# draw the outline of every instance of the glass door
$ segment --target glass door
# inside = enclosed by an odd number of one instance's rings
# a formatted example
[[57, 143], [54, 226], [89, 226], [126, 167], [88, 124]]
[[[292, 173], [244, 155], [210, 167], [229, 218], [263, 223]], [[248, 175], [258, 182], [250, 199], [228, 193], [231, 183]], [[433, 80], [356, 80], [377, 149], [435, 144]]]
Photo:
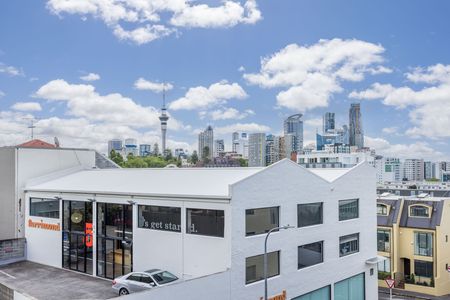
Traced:
[[63, 268], [69, 269], [84, 273], [93, 274], [93, 253], [92, 216], [92, 202], [74, 201], [63, 200], [63, 239], [62, 243], [63, 253]]
[[132, 206], [128, 205], [107, 203], [97, 203], [97, 276], [112, 279], [119, 277], [132, 271], [132, 240], [133, 236], [132, 227]]

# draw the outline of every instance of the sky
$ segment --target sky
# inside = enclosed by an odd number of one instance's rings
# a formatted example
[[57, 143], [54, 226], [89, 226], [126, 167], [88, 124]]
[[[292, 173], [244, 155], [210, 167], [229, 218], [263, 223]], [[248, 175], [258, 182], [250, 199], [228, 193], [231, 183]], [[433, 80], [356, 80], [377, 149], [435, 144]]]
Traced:
[[384, 0], [379, 1], [349, 0], [231, 0], [225, 1], [203, 0], [194, 1], [180, 0], [61, 0], [33, 1], [0, 1], [0, 146], [19, 144], [30, 139], [30, 121], [35, 120], [35, 137], [51, 142], [56, 135], [64, 147], [87, 147], [106, 152], [108, 139], [134, 137], [141, 143], [159, 143], [160, 133], [159, 116], [164, 88], [170, 118], [168, 124], [168, 147], [196, 150], [198, 133], [209, 125], [213, 125], [215, 138], [224, 139], [229, 151], [232, 131], [261, 132], [281, 135], [284, 117], [302, 112], [305, 125], [305, 144], [313, 143], [316, 131], [321, 131], [323, 113], [335, 112], [338, 127], [348, 123], [348, 110], [352, 102], [360, 102], [366, 145], [374, 148], [378, 154], [403, 158], [423, 158], [429, 160], [450, 160], [450, 32], [450, 1]]

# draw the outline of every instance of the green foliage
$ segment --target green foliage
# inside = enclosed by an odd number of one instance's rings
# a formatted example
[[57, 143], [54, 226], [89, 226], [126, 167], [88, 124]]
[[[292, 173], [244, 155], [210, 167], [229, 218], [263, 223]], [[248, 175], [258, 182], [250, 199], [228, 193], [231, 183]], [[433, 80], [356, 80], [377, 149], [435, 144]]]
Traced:
[[199, 160], [198, 155], [196, 150], [194, 150], [192, 155], [191, 156], [190, 160], [192, 164], [195, 164], [193, 165], [197, 164], [198, 160]]
[[384, 280], [389, 277], [390, 277], [391, 273], [390, 275], [390, 272], [378, 271], [378, 279], [380, 280]]
[[111, 154], [110, 152], [109, 157], [112, 161], [121, 166], [122, 165], [124, 161], [122, 155], [119, 153], [115, 152], [115, 150], [111, 150]]
[[121, 161], [123, 162], [119, 165], [124, 168], [163, 168], [170, 164], [174, 164], [178, 166], [179, 168], [181, 165], [181, 160], [172, 157], [172, 158], [166, 160], [166, 159], [160, 156], [152, 156], [140, 157], [136, 157], [132, 155], [129, 155], [127, 161]]
[[243, 158], [239, 158], [238, 160], [240, 165], [240, 167], [248, 167], [248, 160], [247, 160]]
[[202, 158], [202, 160], [205, 164], [210, 162], [210, 148], [207, 146], [206, 145], [203, 149]]
[[440, 180], [436, 178], [429, 178], [431, 179], [426, 179], [427, 182], [439, 182]]

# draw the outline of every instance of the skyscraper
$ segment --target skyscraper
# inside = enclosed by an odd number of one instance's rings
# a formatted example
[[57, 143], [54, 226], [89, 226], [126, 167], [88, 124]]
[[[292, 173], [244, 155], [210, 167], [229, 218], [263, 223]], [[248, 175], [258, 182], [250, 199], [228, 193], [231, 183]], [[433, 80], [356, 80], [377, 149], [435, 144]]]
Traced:
[[268, 134], [266, 138], [266, 166], [268, 166], [278, 161], [278, 157], [276, 152], [274, 151], [276, 150], [275, 143], [275, 136], [271, 134]]
[[335, 127], [335, 113], [330, 112], [326, 112], [323, 117], [323, 132], [324, 134], [328, 132], [329, 131], [334, 131]]
[[165, 89], [163, 92], [163, 105], [161, 110], [161, 114], [159, 117], [161, 124], [161, 138], [162, 150], [162, 154], [165, 155], [166, 145], [166, 138], [167, 126], [167, 122], [169, 119], [169, 117], [166, 112], [167, 112], [165, 105]]
[[424, 160], [422, 159], [405, 159], [403, 166], [403, 179], [405, 179], [409, 181], [423, 181], [424, 179]]
[[[202, 159], [207, 158], [211, 160], [213, 157], [213, 142], [214, 138], [213, 129], [210, 125], [204, 130], [206, 131], [200, 132], [200, 133], [198, 137], [198, 154], [200, 159]], [[209, 153], [204, 153], [205, 149]]]
[[[287, 118], [284, 122], [284, 135], [292, 134], [295, 138], [295, 149], [292, 149], [298, 153], [303, 149], [303, 121], [301, 120], [302, 116], [302, 114], [296, 114]], [[286, 151], [288, 150], [287, 148]]]
[[364, 147], [364, 137], [363, 133], [361, 116], [360, 105], [359, 103], [352, 103], [349, 112], [349, 142], [350, 146], [355, 146], [359, 149]]
[[121, 153], [121, 152], [123, 148], [123, 141], [119, 139], [113, 139], [108, 141], [108, 156], [110, 155], [112, 150], [113, 150], [117, 153]]
[[214, 157], [220, 157], [221, 155], [225, 150], [224, 140], [223, 139], [219, 139], [214, 141]]
[[265, 133], [252, 133], [250, 134], [249, 135], [249, 153], [248, 166], [251, 167], [264, 167], [266, 164], [266, 145], [265, 141], [266, 137]]

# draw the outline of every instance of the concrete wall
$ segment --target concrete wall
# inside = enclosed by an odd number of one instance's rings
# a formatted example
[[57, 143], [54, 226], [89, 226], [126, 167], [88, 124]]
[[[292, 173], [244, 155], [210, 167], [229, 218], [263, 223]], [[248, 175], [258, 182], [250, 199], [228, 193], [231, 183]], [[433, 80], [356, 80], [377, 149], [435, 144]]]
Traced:
[[0, 240], [11, 239], [16, 238], [16, 229], [17, 229], [15, 204], [15, 182], [16, 178], [15, 165], [15, 148], [0, 148], [0, 224]]
[[[234, 185], [232, 189], [232, 221], [233, 227], [232, 236], [231, 299], [257, 299], [263, 295], [265, 282], [261, 281], [245, 285], [245, 257], [263, 254], [265, 234], [245, 238], [245, 209], [280, 205], [280, 225], [290, 224], [296, 228], [273, 233], [269, 239], [268, 252], [280, 250], [280, 275], [268, 280], [269, 296], [279, 294], [286, 289], [288, 299], [298, 296], [328, 285], [332, 285], [332, 294], [334, 283], [361, 273], [365, 271], [366, 300], [377, 299], [377, 279], [376, 266], [367, 266], [364, 261], [377, 255], [376, 240], [376, 216], [375, 169], [367, 165], [360, 165], [336, 181], [329, 183], [295, 164], [286, 161], [277, 164]], [[324, 202], [323, 224], [309, 227], [297, 228], [297, 203]], [[297, 270], [298, 246], [324, 240], [324, 263]], [[359, 218], [345, 221], [338, 221], [338, 200], [359, 198]], [[360, 249], [358, 253], [339, 258], [339, 236], [360, 233]], [[370, 276], [370, 268], [374, 268], [374, 273]]]
[[13, 239], [11, 240], [6, 240], [0, 241], [0, 265], [5, 264], [26, 260], [26, 239]]

